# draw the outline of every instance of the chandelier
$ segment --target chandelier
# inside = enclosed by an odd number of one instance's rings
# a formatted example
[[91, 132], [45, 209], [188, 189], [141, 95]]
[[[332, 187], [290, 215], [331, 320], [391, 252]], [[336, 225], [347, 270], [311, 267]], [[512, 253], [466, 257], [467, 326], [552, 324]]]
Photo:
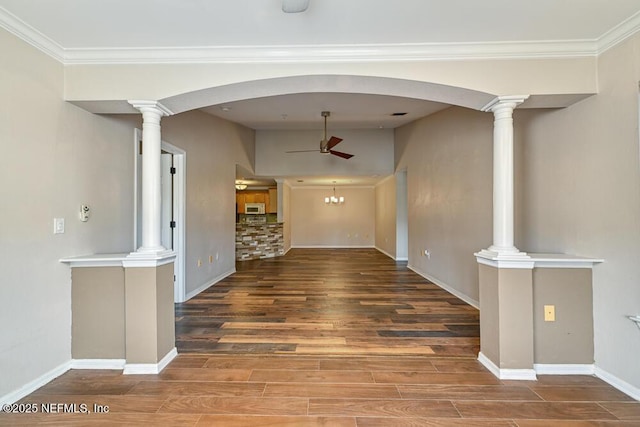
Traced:
[[333, 191], [333, 195], [331, 196], [325, 197], [324, 200], [325, 204], [340, 204], [344, 203], [345, 199], [343, 196], [337, 197], [336, 194], [335, 186], [334, 184]]

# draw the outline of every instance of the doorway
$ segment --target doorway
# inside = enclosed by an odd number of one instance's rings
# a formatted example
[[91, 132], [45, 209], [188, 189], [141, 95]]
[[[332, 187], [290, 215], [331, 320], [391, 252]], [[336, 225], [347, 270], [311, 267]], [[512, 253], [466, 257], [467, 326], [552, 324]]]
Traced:
[[[181, 149], [162, 140], [161, 147], [162, 151], [161, 158], [161, 216], [162, 228], [161, 232], [162, 244], [165, 248], [174, 250], [176, 254], [174, 265], [174, 302], [186, 302], [186, 290], [185, 264], [186, 242], [185, 220], [186, 216], [185, 200], [186, 190], [186, 152]], [[141, 208], [142, 202], [142, 151], [141, 147], [142, 141], [142, 133], [141, 129], [135, 129], [135, 164], [134, 231], [134, 250], [140, 246], [142, 240], [141, 231], [142, 212]]]

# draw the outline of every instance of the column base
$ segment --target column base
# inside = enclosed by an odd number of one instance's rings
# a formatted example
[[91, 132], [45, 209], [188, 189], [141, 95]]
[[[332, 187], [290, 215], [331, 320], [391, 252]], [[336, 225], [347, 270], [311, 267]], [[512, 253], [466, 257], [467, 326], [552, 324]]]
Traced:
[[138, 251], [130, 253], [126, 256], [122, 263], [125, 268], [130, 267], [155, 267], [174, 262], [177, 255], [175, 251], [166, 249], [162, 247], [158, 251], [147, 250]]
[[519, 268], [532, 269], [534, 265], [534, 260], [525, 252], [521, 252], [516, 248], [506, 250], [492, 246], [487, 249], [484, 249], [474, 254], [476, 257], [478, 263], [500, 268]]

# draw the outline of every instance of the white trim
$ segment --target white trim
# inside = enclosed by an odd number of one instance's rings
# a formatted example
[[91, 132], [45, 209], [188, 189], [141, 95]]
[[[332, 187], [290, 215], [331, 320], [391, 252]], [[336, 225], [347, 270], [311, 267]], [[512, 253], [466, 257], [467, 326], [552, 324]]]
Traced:
[[59, 262], [64, 263], [68, 263], [71, 268], [86, 267], [122, 267], [124, 261], [129, 254], [130, 253], [118, 253], [114, 254], [95, 254], [72, 257], [68, 257], [60, 259]]
[[396, 258], [386, 251], [376, 246], [375, 245], [375, 249], [388, 257], [396, 261]]
[[375, 245], [375, 249], [387, 256], [395, 261], [408, 261], [408, 257], [395, 257], [391, 255], [391, 254], [380, 248], [376, 246]]
[[176, 241], [173, 248], [178, 247], [176, 253], [175, 271], [176, 279], [174, 289], [174, 302], [180, 303], [186, 301], [186, 273], [185, 269], [186, 261], [186, 151], [163, 140], [160, 147], [173, 155], [173, 161], [176, 172], [174, 184], [174, 193], [173, 198], [177, 206], [175, 206], [174, 219], [176, 222]]
[[80, 370], [84, 369], [107, 370], [123, 370], [126, 363], [126, 359], [72, 359], [70, 369], [76, 369]]
[[235, 268], [232, 269], [218, 276], [210, 281], [206, 283], [194, 290], [187, 293], [185, 297], [185, 301], [187, 301], [205, 290], [214, 285], [225, 278], [236, 272]]
[[595, 367], [595, 372], [594, 372], [596, 376], [615, 388], [620, 391], [626, 394], [636, 400], [640, 401], [640, 388], [637, 387], [627, 382], [608, 372], [597, 366]]
[[572, 255], [564, 254], [534, 253], [529, 253], [529, 255], [534, 262], [535, 263], [534, 268], [593, 268], [595, 264], [603, 263], [605, 259], [600, 259], [581, 257]]
[[176, 254], [174, 251], [170, 250], [159, 252], [151, 252], [147, 253], [143, 252], [132, 252], [122, 262], [123, 267], [128, 268], [137, 268], [156, 267], [175, 262]]
[[43, 34], [0, 6], [0, 26], [17, 37], [60, 62], [64, 63], [66, 58], [65, 49], [54, 41]]
[[541, 268], [593, 268], [595, 264], [604, 262], [604, 259], [589, 258], [565, 254], [539, 253], [528, 253], [520, 252], [513, 255], [504, 256], [488, 250], [484, 249], [474, 254], [478, 263], [497, 268], [526, 269]]
[[489, 370], [496, 377], [502, 380], [526, 380], [533, 381], [537, 380], [535, 369], [502, 369], [500, 368], [481, 352], [479, 352], [477, 360]]
[[65, 65], [86, 64], [160, 64], [183, 63], [308, 63], [339, 62], [346, 63], [367, 61], [376, 62], [456, 60], [496, 59], [509, 58], [516, 59], [537, 58], [592, 57], [597, 55], [598, 45], [596, 40], [557, 40], [553, 41], [469, 43], [428, 43], [309, 45], [251, 46], [225, 46], [158, 48], [109, 48], [65, 49], [63, 55]]
[[3, 404], [13, 403], [27, 396], [61, 375], [65, 373], [70, 369], [71, 361], [68, 361], [47, 372], [10, 393], [0, 397], [0, 406]]
[[595, 367], [593, 364], [534, 364], [534, 370], [539, 375], [594, 375]]
[[597, 54], [599, 55], [630, 37], [640, 30], [640, 12], [637, 13], [610, 30], [600, 37], [597, 41]]
[[418, 270], [412, 265], [406, 266], [412, 271], [426, 279], [450, 293], [462, 300], [468, 304], [479, 310], [480, 308], [479, 302], [473, 299], [441, 281], [429, 275]]
[[125, 364], [124, 366], [123, 375], [152, 374], [158, 374], [178, 355], [176, 347], [169, 351], [162, 360], [156, 364]]

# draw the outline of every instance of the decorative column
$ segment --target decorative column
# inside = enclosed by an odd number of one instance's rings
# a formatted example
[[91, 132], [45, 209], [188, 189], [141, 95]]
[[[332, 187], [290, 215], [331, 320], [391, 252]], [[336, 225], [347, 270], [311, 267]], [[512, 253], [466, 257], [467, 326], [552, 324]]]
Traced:
[[527, 258], [526, 254], [519, 251], [514, 244], [514, 168], [513, 147], [514, 143], [513, 128], [513, 110], [528, 98], [528, 96], [500, 96], [486, 106], [481, 110], [493, 112], [494, 116], [493, 173], [493, 244], [487, 249], [483, 250], [476, 255], [491, 259], [518, 259]]
[[168, 116], [173, 113], [156, 101], [129, 101], [129, 103], [141, 112], [143, 117], [142, 144], [142, 245], [136, 252], [141, 255], [161, 254], [168, 250], [161, 245], [161, 134], [160, 121], [163, 116]]
[[534, 369], [533, 324], [533, 292], [532, 271], [535, 264], [527, 254], [518, 250], [514, 244], [514, 153], [513, 111], [517, 106], [526, 100], [529, 96], [500, 96], [482, 109], [494, 113], [493, 176], [493, 245], [475, 254], [479, 265], [480, 321], [481, 348], [478, 358], [488, 369], [501, 379], [512, 379], [535, 380], [536, 376]]
[[125, 328], [125, 359], [124, 374], [157, 374], [176, 356], [175, 339], [174, 287], [175, 277], [174, 264], [176, 253], [162, 246], [161, 233], [161, 134], [160, 119], [173, 113], [156, 101], [129, 101], [129, 103], [141, 112], [143, 117], [142, 148], [142, 246], [127, 256], [122, 263], [124, 270]]

